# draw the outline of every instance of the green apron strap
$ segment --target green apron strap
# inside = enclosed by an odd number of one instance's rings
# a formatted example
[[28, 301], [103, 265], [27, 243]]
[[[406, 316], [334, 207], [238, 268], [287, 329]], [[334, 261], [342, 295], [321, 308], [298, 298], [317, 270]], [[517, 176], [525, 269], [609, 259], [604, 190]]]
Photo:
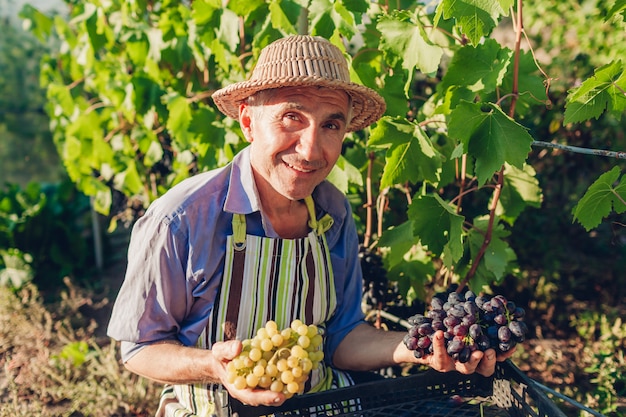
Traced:
[[311, 196], [309, 196], [304, 199], [309, 215], [309, 219], [308, 224], [311, 229], [316, 232], [317, 235], [321, 235], [330, 229], [333, 223], [333, 219], [329, 214], [325, 214], [321, 219], [317, 220], [315, 211], [314, 202]]
[[246, 234], [246, 220], [245, 215], [237, 213], [233, 215], [232, 225], [233, 229], [233, 240], [234, 246], [237, 250], [241, 250], [245, 248]]

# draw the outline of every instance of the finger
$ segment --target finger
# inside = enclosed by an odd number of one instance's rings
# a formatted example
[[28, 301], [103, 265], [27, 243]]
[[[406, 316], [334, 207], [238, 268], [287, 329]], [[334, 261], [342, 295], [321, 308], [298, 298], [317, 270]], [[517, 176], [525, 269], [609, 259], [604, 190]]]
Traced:
[[496, 359], [498, 362], [502, 362], [513, 356], [514, 352], [515, 354], [516, 347], [513, 347], [513, 348], [506, 352], [500, 353], [497, 355]]
[[448, 354], [445, 345], [444, 333], [440, 330], [434, 334], [432, 339], [433, 347], [433, 352], [430, 358], [430, 366], [434, 369], [441, 372], [446, 372], [455, 369], [453, 360]]
[[492, 375], [495, 371], [496, 361], [496, 353], [494, 349], [487, 349], [484, 353], [482, 360], [478, 364], [476, 368], [476, 372], [483, 376], [488, 377]]
[[242, 348], [241, 342], [236, 340], [221, 342], [217, 342], [213, 345], [211, 349], [214, 356], [221, 361], [228, 361], [233, 359], [241, 352]]
[[279, 392], [274, 392], [269, 390], [251, 389], [237, 390], [229, 384], [225, 385], [231, 396], [237, 399], [246, 405], [254, 406], [258, 406], [262, 405], [267, 406], [277, 406], [282, 404], [286, 399], [285, 395]]

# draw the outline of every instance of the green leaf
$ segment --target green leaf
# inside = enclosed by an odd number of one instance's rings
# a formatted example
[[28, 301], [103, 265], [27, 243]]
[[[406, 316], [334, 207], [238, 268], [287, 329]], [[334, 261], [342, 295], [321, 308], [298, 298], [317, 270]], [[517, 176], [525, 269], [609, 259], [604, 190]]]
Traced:
[[333, 168], [327, 179], [337, 187], [341, 191], [346, 194], [349, 190], [349, 184], [351, 183], [359, 185], [359, 186], [363, 184], [362, 177], [360, 171], [350, 163], [347, 159], [342, 156], [341, 155]]
[[603, 218], [609, 215], [613, 209], [618, 215], [626, 211], [626, 177], [620, 177], [621, 173], [619, 166], [615, 166], [609, 171], [601, 175], [588, 189], [585, 194], [574, 208], [573, 211], [574, 218], [588, 231], [599, 225]]
[[411, 21], [408, 13], [397, 13], [393, 15], [385, 15], [381, 17], [376, 27], [381, 33], [381, 39], [380, 46], [391, 65], [395, 66], [396, 61], [400, 61], [402, 68], [408, 73], [408, 79], [403, 89], [408, 98], [415, 68], [425, 73], [431, 73], [437, 70], [443, 54], [442, 48], [431, 43], [420, 22]]
[[438, 171], [441, 166], [443, 157], [434, 147], [427, 135], [420, 126], [405, 119], [385, 117], [378, 122], [376, 127], [372, 129], [368, 144], [372, 147], [387, 148], [386, 162], [381, 184], [381, 188], [392, 186], [396, 184], [402, 184], [408, 181], [415, 184], [419, 181], [424, 180], [435, 183], [439, 180]]
[[296, 1], [280, 0], [271, 0], [269, 4], [270, 17], [272, 25], [272, 27], [288, 34], [297, 34], [297, 29], [295, 25], [298, 17], [302, 9], [301, 5]]
[[220, 26], [217, 32], [218, 39], [224, 44], [227, 45], [230, 51], [235, 51], [239, 44], [240, 40], [238, 33], [239, 33], [239, 27], [240, 23], [239, 18], [235, 13], [228, 9], [223, 9], [220, 19]]
[[32, 33], [43, 43], [48, 42], [53, 24], [53, 20], [39, 11], [29, 4], [25, 4], [19, 13], [19, 17], [22, 19], [24, 30], [30, 31]]
[[312, 1], [308, 9], [311, 26], [311, 34], [321, 36], [330, 39], [337, 31], [349, 39], [355, 34], [355, 16], [346, 7], [341, 0], [337, 1], [323, 0]]
[[505, 163], [504, 174], [504, 185], [501, 191], [495, 214], [512, 225], [519, 215], [529, 206], [539, 208], [543, 200], [541, 189], [538, 182], [534, 168], [529, 165], [524, 165], [522, 170]]
[[[472, 288], [480, 288], [484, 286], [489, 286], [494, 282], [499, 283], [512, 268], [512, 264], [516, 258], [515, 254], [508, 244], [504, 239], [510, 233], [496, 220], [492, 232], [491, 238], [477, 269], [475, 277], [472, 280]], [[474, 219], [474, 227], [469, 231], [468, 238], [472, 259], [476, 259], [478, 253], [484, 242], [489, 220], [487, 216]]]
[[409, 217], [413, 222], [413, 232], [415, 236], [419, 237], [421, 244], [427, 247], [430, 251], [436, 255], [442, 254], [445, 250], [448, 256], [446, 257], [447, 266], [459, 260], [463, 253], [462, 240], [462, 228], [464, 217], [456, 214], [450, 205], [443, 201], [437, 194], [430, 196], [419, 196], [414, 199], [409, 207], [408, 212]]
[[419, 239], [414, 236], [413, 231], [413, 222], [409, 220], [395, 227], [390, 228], [384, 231], [378, 242], [378, 247], [385, 248], [386, 255], [385, 259], [390, 269], [401, 263], [406, 255], [415, 245], [419, 243]]
[[608, 12], [606, 18], [607, 21], [613, 18], [616, 14], [621, 14], [623, 19], [626, 20], [626, 0], [616, 0], [614, 4]]
[[173, 96], [168, 100], [167, 105], [169, 112], [169, 117], [167, 120], [167, 128], [173, 137], [175, 137], [184, 146], [189, 143], [190, 137], [189, 128], [192, 118], [190, 106], [186, 98], [181, 96]]
[[451, 87], [464, 87], [474, 92], [486, 93], [494, 91], [502, 84], [507, 68], [512, 61], [513, 51], [501, 46], [494, 39], [487, 39], [484, 43], [474, 47], [468, 46], [461, 48], [454, 54], [448, 70], [437, 89], [445, 90]]
[[493, 175], [506, 162], [521, 169], [530, 151], [533, 140], [525, 128], [503, 113], [499, 107], [491, 103], [475, 103], [462, 102], [450, 114], [448, 127], [449, 135], [463, 143], [465, 151], [476, 160], [475, 167], [475, 173], [478, 179], [479, 185], [485, 184]]
[[592, 77], [586, 80], [577, 88], [570, 91], [567, 97], [564, 123], [574, 123], [584, 121], [593, 118], [597, 118], [606, 111], [612, 112], [618, 114], [626, 110], [626, 73], [621, 60], [618, 60], [597, 69]]
[[438, 6], [435, 21], [436, 26], [440, 18], [443, 14], [444, 19], [449, 19], [454, 18], [461, 32], [465, 34], [474, 45], [478, 45], [482, 38], [490, 33], [496, 25], [499, 17], [508, 15], [508, 10], [513, 4], [513, 0], [443, 0]]
[[0, 286], [18, 289], [27, 283], [33, 280], [35, 272], [32, 266], [33, 262], [33, 258], [30, 254], [23, 252], [16, 248], [8, 248], [6, 249], [0, 249], [0, 256], [4, 264], [4, 268], [0, 268]]

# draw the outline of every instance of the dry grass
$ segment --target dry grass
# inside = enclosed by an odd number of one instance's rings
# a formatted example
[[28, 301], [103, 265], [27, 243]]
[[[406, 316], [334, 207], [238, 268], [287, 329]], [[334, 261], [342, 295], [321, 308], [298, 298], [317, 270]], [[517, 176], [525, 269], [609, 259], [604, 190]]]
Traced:
[[0, 365], [3, 371], [0, 375], [0, 401], [3, 405], [0, 411], [0, 417], [9, 416], [136, 416], [153, 415], [157, 403], [160, 387], [130, 373], [121, 365], [115, 344], [108, 339], [97, 339], [95, 335], [97, 323], [84, 317], [80, 312], [80, 306], [91, 302], [90, 297], [70, 285], [60, 302], [54, 305], [45, 305], [34, 286], [29, 286], [16, 293], [0, 286]]

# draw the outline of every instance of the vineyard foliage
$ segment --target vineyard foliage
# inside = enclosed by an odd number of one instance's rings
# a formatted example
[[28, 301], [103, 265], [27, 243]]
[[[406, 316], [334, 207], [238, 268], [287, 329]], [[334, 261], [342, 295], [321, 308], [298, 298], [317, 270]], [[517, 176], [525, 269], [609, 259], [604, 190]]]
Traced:
[[[346, 140], [343, 154], [330, 179], [351, 198], [366, 245], [377, 246], [384, 255], [390, 277], [398, 281], [406, 297], [419, 297], [423, 282], [439, 275], [467, 283], [476, 291], [517, 272], [516, 254], [508, 239], [515, 222], [527, 208], [542, 206], [542, 192], [536, 172], [528, 160], [537, 138], [538, 115], [551, 115], [550, 132], [607, 117], [619, 120], [626, 109], [626, 64], [618, 59], [624, 47], [601, 49], [590, 36], [581, 47], [597, 51], [594, 73], [582, 74], [575, 80], [546, 72], [534, 48], [533, 37], [552, 36], [565, 28], [558, 22], [535, 31], [534, 25], [544, 8], [510, 0], [423, 3], [355, 0], [231, 0], [225, 6], [217, 0], [67, 1], [70, 17], [50, 17], [27, 5], [20, 15], [33, 34], [46, 42], [57, 38], [58, 48], [41, 62], [41, 82], [47, 92], [47, 107], [56, 146], [71, 179], [83, 193], [93, 197], [96, 210], [111, 217], [111, 229], [119, 222], [132, 222], [156, 198], [188, 176], [226, 164], [246, 143], [236, 122], [223, 117], [209, 97], [218, 88], [247, 78], [262, 48], [281, 36], [298, 33], [324, 36], [346, 52], [353, 79], [378, 91], [388, 103], [386, 116], [366, 131], [352, 133]], [[620, 175], [619, 167], [600, 176], [569, 215], [590, 231], [612, 212], [623, 213], [626, 209], [624, 185], [613, 185]], [[623, 33], [626, 8], [624, 0], [613, 3], [579, 2], [575, 6], [601, 12], [603, 28]], [[540, 17], [555, 20], [564, 15], [556, 9], [571, 6], [566, 2]]]

